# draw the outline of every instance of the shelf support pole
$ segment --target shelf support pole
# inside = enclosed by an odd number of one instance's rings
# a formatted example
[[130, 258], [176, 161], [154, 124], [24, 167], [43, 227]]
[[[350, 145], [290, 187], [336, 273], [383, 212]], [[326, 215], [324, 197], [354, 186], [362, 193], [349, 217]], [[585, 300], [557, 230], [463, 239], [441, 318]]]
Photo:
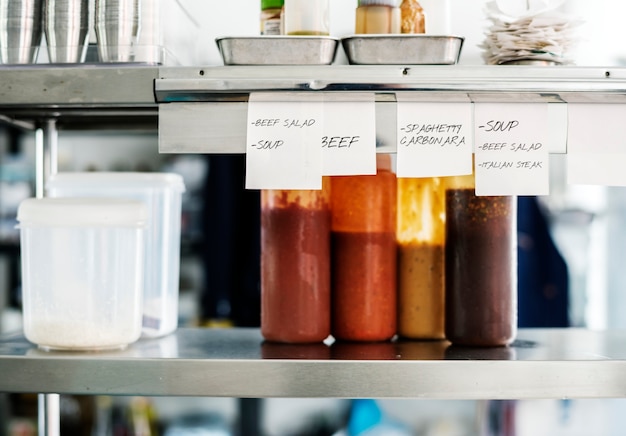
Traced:
[[43, 198], [45, 193], [45, 183], [50, 175], [57, 173], [58, 167], [58, 132], [56, 123], [56, 119], [49, 119], [44, 122], [43, 126], [36, 130], [36, 172], [35, 189], [37, 198]]
[[60, 394], [38, 394], [38, 434], [45, 436], [60, 436]]
[[[44, 121], [44, 125], [35, 131], [36, 159], [36, 168], [35, 191], [37, 198], [43, 198], [45, 191], [45, 184], [49, 175], [57, 172], [58, 134], [55, 118]], [[38, 394], [38, 434], [48, 436], [60, 436], [60, 394]]]

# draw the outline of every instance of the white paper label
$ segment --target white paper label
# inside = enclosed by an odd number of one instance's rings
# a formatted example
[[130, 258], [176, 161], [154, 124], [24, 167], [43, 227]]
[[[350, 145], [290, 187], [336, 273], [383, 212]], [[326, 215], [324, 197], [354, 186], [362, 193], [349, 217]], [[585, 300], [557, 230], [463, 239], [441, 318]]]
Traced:
[[324, 129], [321, 141], [322, 153], [322, 175], [367, 175], [376, 174], [376, 128], [375, 95], [371, 93], [325, 94], [324, 107]]
[[624, 171], [624, 162], [626, 162], [626, 104], [586, 104], [568, 103], [568, 141], [567, 172], [568, 184], [585, 184], [615, 186], [626, 186], [626, 171]]
[[548, 112], [547, 103], [475, 103], [475, 163], [476, 195], [486, 196], [495, 195], [545, 195], [549, 193], [549, 176], [548, 131], [547, 127]]
[[322, 167], [322, 150], [320, 143], [324, 126], [323, 103], [321, 96], [307, 95], [300, 93], [252, 93], [249, 98], [247, 124], [246, 189], [321, 189]]
[[397, 97], [397, 177], [429, 177], [463, 175], [472, 174], [472, 105], [469, 101], [465, 102], [423, 102], [409, 95], [403, 95], [399, 93]]

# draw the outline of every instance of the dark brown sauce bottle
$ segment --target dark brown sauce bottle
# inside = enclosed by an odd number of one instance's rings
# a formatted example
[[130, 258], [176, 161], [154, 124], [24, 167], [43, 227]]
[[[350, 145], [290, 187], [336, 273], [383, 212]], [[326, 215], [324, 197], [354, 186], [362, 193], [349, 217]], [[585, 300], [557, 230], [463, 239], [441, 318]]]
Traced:
[[516, 196], [489, 196], [480, 197], [475, 195], [473, 176], [449, 178], [446, 193], [446, 223], [445, 276], [446, 300], [445, 330], [447, 339], [456, 345], [483, 346], [502, 346], [510, 344], [515, 339], [517, 320], [517, 237]]

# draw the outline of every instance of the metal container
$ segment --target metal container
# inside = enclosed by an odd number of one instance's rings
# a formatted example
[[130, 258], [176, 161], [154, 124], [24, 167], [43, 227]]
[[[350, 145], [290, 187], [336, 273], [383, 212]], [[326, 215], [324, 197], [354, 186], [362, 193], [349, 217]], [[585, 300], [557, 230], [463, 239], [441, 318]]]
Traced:
[[536, 66], [553, 66], [560, 65], [560, 63], [556, 61], [543, 60], [537, 59], [516, 59], [518, 60], [513, 60], [502, 62], [497, 65], [515, 65]]
[[139, 0], [96, 0], [95, 7], [95, 29], [97, 38], [99, 57], [102, 62], [128, 62], [133, 60], [133, 51], [134, 47], [137, 43], [139, 33], [140, 5]]
[[262, 36], [260, 37], [229, 37], [217, 38], [216, 42], [220, 50], [225, 65], [328, 65], [333, 62], [339, 45], [339, 39], [325, 36]]
[[43, 11], [43, 24], [47, 42], [49, 58], [51, 63], [79, 63], [84, 61], [88, 45], [89, 19], [89, 0], [45, 0]]
[[342, 45], [351, 64], [374, 65], [386, 64], [391, 65], [443, 65], [456, 64], [459, 58], [464, 38], [455, 36], [441, 36], [418, 34], [399, 34], [397, 35], [356, 35], [342, 39]]
[[41, 42], [42, 34], [42, 0], [0, 0], [0, 64], [27, 64], [35, 62]]

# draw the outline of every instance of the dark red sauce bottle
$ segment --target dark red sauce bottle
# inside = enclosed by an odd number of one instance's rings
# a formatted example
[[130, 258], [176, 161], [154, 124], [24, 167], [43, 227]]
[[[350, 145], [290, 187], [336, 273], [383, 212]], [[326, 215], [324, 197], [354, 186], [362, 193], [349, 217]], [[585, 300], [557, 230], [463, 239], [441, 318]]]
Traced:
[[317, 191], [264, 190], [261, 196], [261, 333], [266, 340], [287, 343], [302, 343], [321, 342], [330, 335], [330, 230], [329, 181], [324, 179], [324, 189]]

